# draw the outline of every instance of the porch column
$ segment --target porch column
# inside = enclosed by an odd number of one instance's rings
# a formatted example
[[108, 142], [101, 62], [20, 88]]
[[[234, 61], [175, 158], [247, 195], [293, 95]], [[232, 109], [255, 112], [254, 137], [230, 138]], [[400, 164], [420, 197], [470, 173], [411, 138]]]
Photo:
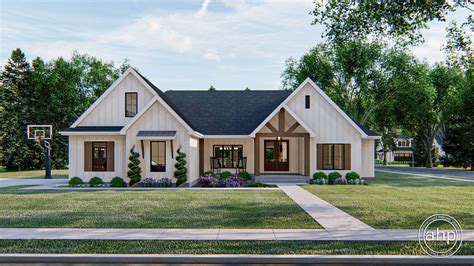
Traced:
[[306, 134], [304, 137], [304, 175], [306, 176], [310, 176], [310, 138], [309, 134]]
[[200, 138], [202, 139], [199, 139], [199, 173], [201, 176], [204, 172], [204, 139]]
[[254, 139], [254, 175], [258, 176], [259, 174], [260, 176], [260, 160], [259, 156], [260, 146], [260, 135], [257, 133]]

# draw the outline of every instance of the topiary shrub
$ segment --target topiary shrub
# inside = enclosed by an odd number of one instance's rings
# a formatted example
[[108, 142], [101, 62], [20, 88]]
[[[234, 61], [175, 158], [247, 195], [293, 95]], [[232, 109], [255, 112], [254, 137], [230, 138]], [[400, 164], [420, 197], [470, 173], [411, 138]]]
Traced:
[[360, 180], [360, 175], [356, 172], [348, 172], [347, 174], [346, 172], [345, 178], [348, 180], [353, 180], [357, 179]]
[[326, 179], [328, 178], [326, 174], [323, 172], [316, 172], [313, 174], [313, 178], [314, 180], [319, 179]]
[[121, 177], [117, 176], [113, 177], [110, 183], [110, 187], [126, 187], [126, 183], [125, 182]]
[[252, 178], [252, 176], [246, 171], [242, 171], [240, 172], [239, 172], [238, 176], [243, 179], [246, 180], [251, 180]]
[[84, 183], [82, 179], [76, 176], [72, 178], [68, 181], [69, 186], [72, 187], [77, 187], [83, 185], [83, 183]]
[[127, 172], [127, 176], [130, 180], [128, 185], [132, 186], [136, 183], [138, 183], [141, 179], [141, 171], [140, 162], [139, 158], [140, 154], [134, 151], [135, 146], [133, 146], [130, 151], [129, 161], [128, 166], [129, 170]]
[[180, 146], [177, 151], [176, 161], [175, 166], [174, 176], [177, 180], [176, 182], [176, 186], [179, 186], [187, 181], [187, 168], [186, 166], [187, 162], [185, 158], [186, 158], [186, 154], [183, 152], [181, 152], [181, 146]]
[[90, 187], [97, 187], [103, 184], [103, 180], [99, 177], [97, 176], [95, 176], [91, 178], [88, 183]]
[[221, 173], [219, 177], [220, 178], [224, 178], [222, 179], [228, 178], [233, 175], [232, 174], [230, 171], [225, 171]]
[[334, 179], [335, 181], [338, 177], [339, 178], [343, 176], [338, 172], [331, 172], [328, 176], [328, 183], [330, 184], [334, 184]]

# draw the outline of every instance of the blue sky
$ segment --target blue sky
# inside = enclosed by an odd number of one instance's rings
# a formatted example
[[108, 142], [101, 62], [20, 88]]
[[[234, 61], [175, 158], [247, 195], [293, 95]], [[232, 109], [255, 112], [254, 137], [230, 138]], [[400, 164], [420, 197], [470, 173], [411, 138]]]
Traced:
[[[131, 1], [115, 0], [52, 1], [22, 0], [8, 1], [0, 0], [0, 64], [4, 65], [13, 49], [19, 47], [26, 53], [29, 60], [39, 56], [47, 60], [61, 56], [69, 58], [74, 50], [93, 55], [108, 61], [113, 60], [117, 65], [126, 58], [145, 75], [164, 90], [208, 89], [211, 84], [218, 89], [279, 89], [284, 62], [288, 57], [298, 57], [322, 40], [320, 36], [324, 29], [320, 26], [311, 26], [312, 17], [308, 13], [314, 8], [311, 0], [276, 1], [204, 0], [135, 0]], [[461, 10], [448, 16], [448, 22], [432, 22], [429, 30], [424, 31], [426, 43], [412, 50], [416, 55], [432, 63], [445, 58], [439, 48], [445, 43], [445, 28], [452, 19], [464, 23], [469, 13], [465, 10]]]

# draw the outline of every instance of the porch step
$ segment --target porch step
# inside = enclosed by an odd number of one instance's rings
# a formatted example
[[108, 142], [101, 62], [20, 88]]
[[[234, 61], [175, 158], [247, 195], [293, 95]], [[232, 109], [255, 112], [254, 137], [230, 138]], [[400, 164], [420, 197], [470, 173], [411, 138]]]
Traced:
[[308, 177], [304, 176], [296, 175], [292, 176], [282, 175], [263, 175], [259, 176], [256, 176], [255, 178], [257, 182], [265, 183], [267, 184], [288, 183], [308, 183], [309, 179]]

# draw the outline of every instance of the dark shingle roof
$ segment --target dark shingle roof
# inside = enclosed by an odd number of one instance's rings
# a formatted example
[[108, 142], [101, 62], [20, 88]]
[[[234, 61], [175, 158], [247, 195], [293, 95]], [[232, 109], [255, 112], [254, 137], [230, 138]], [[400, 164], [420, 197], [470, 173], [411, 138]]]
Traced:
[[357, 125], [363, 132], [369, 136], [378, 136], [380, 135], [375, 132], [371, 130], [351, 117], [350, 117]]
[[118, 132], [124, 127], [122, 126], [78, 126], [74, 128], [67, 128], [62, 131], [69, 132]]
[[176, 131], [139, 131], [136, 136], [139, 137], [173, 137], [176, 135]]
[[292, 91], [276, 90], [264, 90], [259, 91], [168, 91], [164, 93], [173, 104], [175, 111], [186, 121], [192, 121], [192, 127], [201, 134], [208, 135], [248, 135], [290, 95]]

